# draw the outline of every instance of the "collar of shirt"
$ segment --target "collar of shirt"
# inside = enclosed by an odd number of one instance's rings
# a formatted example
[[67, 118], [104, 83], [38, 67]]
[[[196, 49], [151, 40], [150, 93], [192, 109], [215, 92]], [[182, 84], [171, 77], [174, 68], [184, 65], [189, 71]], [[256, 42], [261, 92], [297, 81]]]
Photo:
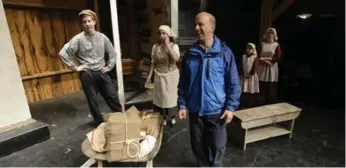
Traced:
[[212, 46], [207, 46], [205, 49], [203, 45], [199, 44], [199, 46], [202, 52], [205, 53], [209, 51]]

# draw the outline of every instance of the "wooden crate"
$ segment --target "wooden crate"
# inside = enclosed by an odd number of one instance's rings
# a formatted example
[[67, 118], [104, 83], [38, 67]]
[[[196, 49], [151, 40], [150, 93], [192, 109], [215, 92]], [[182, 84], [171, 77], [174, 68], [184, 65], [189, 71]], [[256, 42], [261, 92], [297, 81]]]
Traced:
[[122, 67], [123, 75], [132, 75], [135, 71], [135, 67], [136, 69], [135, 64], [136, 62], [134, 60], [130, 59], [122, 59]]
[[290, 104], [286, 103], [279, 103], [275, 104], [252, 108], [238, 111], [234, 113], [234, 117], [233, 121], [229, 124], [228, 129], [228, 133], [229, 137], [242, 147], [245, 152], [246, 149], [246, 145], [250, 143], [266, 139], [283, 135], [288, 135], [291, 140], [293, 131], [295, 119], [300, 115], [301, 109]]

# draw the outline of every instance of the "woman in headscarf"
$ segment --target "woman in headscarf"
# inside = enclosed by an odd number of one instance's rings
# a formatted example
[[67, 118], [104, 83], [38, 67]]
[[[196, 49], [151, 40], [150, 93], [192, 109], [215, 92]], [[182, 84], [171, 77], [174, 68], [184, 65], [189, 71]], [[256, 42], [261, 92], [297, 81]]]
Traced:
[[149, 74], [146, 83], [150, 83], [154, 71], [154, 81], [153, 96], [154, 112], [160, 112], [164, 119], [164, 123], [166, 126], [167, 122], [172, 126], [176, 123], [175, 114], [177, 111], [177, 90], [179, 79], [179, 71], [176, 62], [179, 60], [180, 56], [179, 46], [174, 43], [175, 34], [169, 26], [165, 25], [161, 25], [158, 30], [159, 39], [156, 44], [153, 45], [151, 55], [151, 65]]
[[280, 46], [278, 42], [278, 38], [276, 30], [273, 28], [268, 28], [265, 33], [263, 37], [263, 40], [259, 48], [259, 62], [260, 62], [258, 70], [258, 75], [260, 83], [260, 93], [264, 101], [265, 104], [271, 104], [276, 102], [277, 101], [278, 87], [278, 79], [279, 75], [278, 61], [280, 60], [281, 54], [281, 50]]
[[246, 108], [250, 108], [256, 106], [257, 100], [257, 95], [260, 91], [259, 90], [259, 82], [258, 77], [256, 71], [258, 64], [257, 58], [257, 54], [255, 44], [251, 43], [248, 43], [246, 47], [245, 53], [242, 57], [241, 71], [240, 80], [241, 78], [242, 95], [242, 99], [241, 104], [243, 104], [242, 106]]

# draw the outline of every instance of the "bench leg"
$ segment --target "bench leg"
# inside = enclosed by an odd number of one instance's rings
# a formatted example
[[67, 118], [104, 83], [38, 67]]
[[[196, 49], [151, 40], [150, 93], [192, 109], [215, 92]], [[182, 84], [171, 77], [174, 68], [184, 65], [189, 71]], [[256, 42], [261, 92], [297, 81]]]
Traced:
[[232, 121], [228, 126], [228, 135], [235, 143], [241, 147], [242, 147], [243, 151], [247, 150], [246, 149], [246, 139], [247, 129], [243, 129], [240, 124], [240, 122], [234, 122]]
[[289, 138], [291, 139], [292, 137], [294, 126], [295, 120], [292, 120], [291, 123], [290, 131], [291, 131]]
[[243, 129], [242, 131], [244, 132], [240, 135], [244, 137], [245, 138], [241, 138], [241, 140], [243, 144], [243, 151], [247, 151], [246, 150], [247, 143], [246, 142], [248, 129]]
[[290, 121], [285, 121], [281, 123], [277, 123], [286, 129], [290, 131], [289, 138], [290, 140], [292, 137], [294, 125], [295, 120], [288, 120]]
[[244, 141], [243, 147], [243, 151], [246, 151], [246, 145], [247, 145]]

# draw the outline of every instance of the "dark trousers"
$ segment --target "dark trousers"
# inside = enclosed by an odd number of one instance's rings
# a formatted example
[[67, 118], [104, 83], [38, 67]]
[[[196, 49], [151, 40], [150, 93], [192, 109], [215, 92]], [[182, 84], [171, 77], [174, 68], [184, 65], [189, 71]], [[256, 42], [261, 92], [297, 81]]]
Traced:
[[121, 105], [120, 105], [117, 93], [117, 85], [116, 85], [114, 80], [107, 74], [109, 73], [103, 73], [99, 71], [93, 71], [87, 70], [89, 71], [83, 71], [79, 73], [79, 75], [84, 93], [86, 96], [91, 114], [96, 122], [98, 124], [102, 123], [104, 120], [99, 108], [97, 101], [98, 93], [102, 94], [101, 95], [108, 105], [112, 112], [117, 112], [121, 111]]
[[198, 116], [198, 114], [190, 113], [189, 112], [190, 133], [190, 137], [192, 149], [194, 155], [197, 161], [199, 167], [222, 167], [222, 162], [226, 147], [227, 139], [226, 124], [224, 119], [220, 119], [220, 114], [216, 115], [206, 116]]

